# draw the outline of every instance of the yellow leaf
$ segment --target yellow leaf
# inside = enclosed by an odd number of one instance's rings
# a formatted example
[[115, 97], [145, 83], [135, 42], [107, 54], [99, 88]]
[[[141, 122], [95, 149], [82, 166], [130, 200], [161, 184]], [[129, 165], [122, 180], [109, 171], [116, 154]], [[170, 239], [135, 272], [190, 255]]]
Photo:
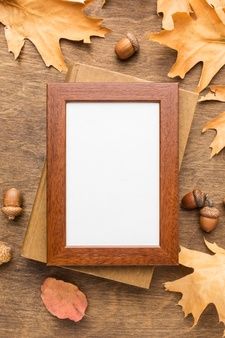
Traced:
[[179, 262], [183, 265], [194, 269], [193, 273], [174, 281], [165, 283], [165, 288], [169, 291], [182, 293], [182, 297], [178, 304], [182, 306], [185, 317], [189, 314], [192, 314], [194, 319], [194, 325], [196, 325], [202, 313], [208, 304], [214, 304], [218, 313], [219, 321], [222, 321], [225, 325], [225, 256], [225, 250], [214, 243], [213, 244], [205, 241], [206, 246], [214, 253], [214, 255], [206, 254], [198, 251], [186, 249], [187, 248], [182, 247], [179, 255]]
[[84, 12], [85, 7], [94, 0], [87, 0], [84, 4], [68, 0], [19, 0], [15, 1], [9, 0], [0, 0], [0, 21], [5, 27], [5, 35], [8, 45], [9, 51], [13, 53], [16, 59], [18, 57], [24, 44], [25, 39], [29, 39], [36, 47], [47, 67], [51, 65], [60, 71], [66, 71], [67, 68], [60, 47], [60, 39], [66, 39], [74, 41], [82, 41], [86, 43], [90, 43], [90, 37], [95, 36], [104, 37], [110, 30], [101, 26], [102, 20], [86, 16]]
[[225, 63], [225, 26], [220, 19], [213, 8], [204, 0], [188, 0], [194, 12], [196, 18], [194, 18], [186, 13], [177, 13], [173, 15], [174, 25], [174, 29], [171, 31], [164, 30], [158, 33], [150, 33], [150, 39], [165, 45], [177, 51], [177, 59], [167, 76], [173, 78], [179, 75], [182, 79], [190, 69], [198, 63], [202, 61], [203, 65], [201, 76], [197, 89], [198, 93], [203, 90], [209, 83], [213, 77], [221, 68]]
[[215, 86], [210, 86], [210, 91], [212, 91], [208, 93], [204, 96], [201, 96], [199, 100], [199, 102], [214, 100], [217, 101], [225, 102], [225, 86], [221, 85], [222, 86], [213, 85]]
[[210, 145], [210, 148], [212, 148], [211, 157], [211, 158], [215, 155], [219, 153], [225, 146], [225, 112], [222, 112], [215, 118], [206, 123], [206, 124], [202, 130], [203, 133], [208, 130], [210, 129], [214, 129], [218, 132], [217, 133], [213, 141]]
[[163, 13], [162, 28], [163, 28], [167, 30], [172, 30], [174, 27], [173, 19], [172, 16], [177, 12], [184, 12], [189, 14], [191, 11], [191, 9], [189, 4], [189, 0], [158, 0], [157, 3], [157, 13]]

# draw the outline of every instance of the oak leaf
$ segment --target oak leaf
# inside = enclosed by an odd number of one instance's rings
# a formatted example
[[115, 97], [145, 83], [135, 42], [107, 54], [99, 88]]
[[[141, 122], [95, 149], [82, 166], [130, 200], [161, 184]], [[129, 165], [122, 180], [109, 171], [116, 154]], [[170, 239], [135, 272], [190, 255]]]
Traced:
[[104, 37], [110, 30], [101, 26], [103, 20], [90, 17], [85, 15], [84, 10], [88, 4], [94, 0], [87, 0], [84, 4], [69, 0], [13, 0], [0, 0], [0, 21], [5, 27], [5, 35], [8, 46], [8, 50], [14, 54], [15, 60], [19, 55], [26, 39], [29, 39], [36, 47], [42, 58], [47, 66], [53, 66], [60, 71], [66, 71], [67, 69], [60, 47], [60, 39], [66, 39], [74, 41], [82, 41], [85, 43], [90, 43], [90, 37], [95, 36]]
[[225, 6], [225, 0], [207, 0], [209, 4], [213, 6], [216, 12], [220, 18], [223, 22], [225, 25], [225, 14], [224, 10]]
[[[162, 13], [163, 15], [162, 24], [162, 28], [168, 30], [172, 30], [174, 27], [173, 16], [175, 13], [182, 12], [189, 14], [193, 12], [192, 11], [190, 4], [190, 0], [158, 0], [157, 3], [157, 14]], [[224, 10], [225, 6], [225, 0], [207, 0], [207, 3], [213, 7], [220, 18], [223, 22], [224, 24], [225, 22], [225, 14]]]
[[41, 297], [44, 304], [49, 312], [55, 316], [60, 319], [69, 319], [73, 321], [77, 322], [81, 320], [85, 314], [86, 309], [88, 304], [86, 297], [78, 288], [78, 287], [73, 284], [65, 282], [61, 280], [57, 280], [53, 278], [47, 278], [44, 282], [41, 287]]
[[210, 148], [212, 148], [211, 157], [211, 158], [215, 155], [219, 153], [225, 146], [225, 112], [223, 112], [218, 115], [218, 116], [206, 123], [203, 129], [202, 130], [203, 133], [210, 129], [214, 129], [218, 132], [217, 133], [213, 141], [210, 145]]
[[163, 30], [158, 33], [150, 33], [150, 40], [158, 42], [167, 46], [177, 51], [177, 59], [175, 63], [172, 67], [168, 75], [169, 77], [173, 78], [177, 76], [184, 78], [188, 71], [199, 62], [203, 63], [202, 71], [197, 90], [199, 93], [206, 87], [214, 76], [221, 68], [225, 63], [225, 50], [224, 46], [225, 32], [225, 26], [213, 8], [204, 0], [189, 0], [191, 7], [194, 12], [195, 18], [185, 13], [176, 13], [173, 15], [174, 25], [174, 29], [171, 31]]
[[210, 88], [210, 92], [205, 95], [200, 97], [199, 102], [208, 101], [212, 100], [217, 101], [225, 102], [225, 86], [223, 85], [217, 86], [219, 85], [215, 85], [208, 87]]
[[172, 30], [174, 27], [173, 18], [173, 14], [180, 12], [191, 13], [191, 8], [189, 4], [189, 0], [158, 0], [157, 3], [157, 13], [163, 13], [162, 26], [162, 28], [168, 30]]
[[194, 269], [193, 273], [174, 281], [165, 283], [165, 288], [169, 291], [182, 293], [182, 297], [178, 304], [182, 306], [185, 317], [190, 314], [192, 314], [194, 321], [194, 327], [196, 325], [202, 313], [209, 303], [213, 303], [215, 306], [219, 317], [219, 321], [222, 321], [225, 325], [225, 268], [224, 270], [225, 262], [225, 250], [214, 243], [212, 244], [205, 240], [205, 243], [209, 250], [215, 254], [212, 255], [189, 249], [182, 247], [179, 256], [179, 263], [183, 265]]

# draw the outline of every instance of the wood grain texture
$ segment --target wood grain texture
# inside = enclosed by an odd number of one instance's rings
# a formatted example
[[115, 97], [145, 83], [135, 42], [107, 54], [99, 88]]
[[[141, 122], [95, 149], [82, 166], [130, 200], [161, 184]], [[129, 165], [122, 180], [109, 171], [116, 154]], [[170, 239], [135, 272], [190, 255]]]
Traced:
[[[47, 117], [47, 204], [48, 252], [47, 261], [49, 265], [134, 265], [166, 265], [177, 264], [178, 260], [178, 144], [178, 84], [136, 83], [91, 83], [85, 84], [79, 83], [48, 84]], [[66, 247], [66, 103], [74, 101], [97, 102], [113, 101], [134, 102], [159, 102], [160, 106], [160, 221], [160, 246], [156, 248], [70, 248]]]
[[[1, 191], [13, 186], [21, 190], [24, 196], [24, 214], [12, 224], [1, 214], [0, 237], [14, 246], [14, 259], [9, 265], [1, 266], [0, 277], [0, 337], [7, 338], [59, 338], [63, 337], [90, 338], [144, 337], [161, 338], [221, 338], [224, 330], [223, 325], [219, 324], [215, 309], [211, 304], [204, 312], [199, 323], [194, 329], [190, 330], [193, 321], [191, 317], [184, 319], [181, 308], [175, 305], [180, 298], [179, 294], [164, 292], [163, 283], [180, 277], [190, 271], [179, 267], [156, 267], [150, 291], [145, 290], [56, 268], [50, 268], [38, 263], [26, 260], [20, 256], [20, 250], [33, 203], [45, 157], [46, 138], [45, 133], [45, 87], [47, 82], [64, 81], [64, 76], [53, 69], [46, 69], [32, 44], [27, 42], [18, 61], [13, 61], [13, 56], [8, 53], [2, 27], [1, 26], [0, 53], [0, 96], [1, 100], [0, 121], [1, 125], [0, 136]], [[160, 30], [161, 19], [156, 15], [156, 0], [127, 1], [109, 0], [101, 11], [95, 3], [89, 12], [105, 17], [104, 23], [113, 30], [113, 34], [107, 36], [105, 40], [94, 38], [92, 45], [62, 41], [62, 46], [64, 54], [68, 62], [78, 61], [125, 73], [148, 80], [174, 82], [165, 75], [175, 60], [175, 52], [155, 43], [151, 43], [144, 38], [145, 32]], [[214, 136], [214, 131], [201, 136], [202, 125], [225, 109], [225, 103], [210, 102], [198, 104], [180, 174], [180, 196], [196, 187], [210, 193], [221, 213], [219, 226], [213, 233], [205, 235], [208, 241], [216, 241], [220, 246], [225, 247], [225, 214], [221, 201], [225, 194], [225, 151], [209, 161], [210, 151], [208, 147]], [[77, 284], [87, 295], [90, 305], [87, 312], [89, 316], [77, 324], [67, 321], [60, 321], [49, 314], [43, 306], [40, 297], [40, 286], [44, 278], [50, 276], [60, 278]], [[190, 248], [207, 252], [198, 223], [198, 211], [188, 212], [180, 210], [180, 243]], [[134, 32], [140, 41], [141, 52], [126, 62], [121, 62], [116, 59], [113, 50], [115, 42], [128, 31]], [[188, 73], [184, 80], [180, 81], [182, 88], [195, 90], [200, 73], [200, 64]], [[225, 68], [213, 78], [213, 84], [224, 84]]]

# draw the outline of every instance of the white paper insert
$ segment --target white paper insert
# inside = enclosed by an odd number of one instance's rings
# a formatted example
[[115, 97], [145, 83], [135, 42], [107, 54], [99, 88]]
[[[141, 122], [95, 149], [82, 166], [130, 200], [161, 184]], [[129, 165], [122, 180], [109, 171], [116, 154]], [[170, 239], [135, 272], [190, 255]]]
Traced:
[[72, 102], [66, 104], [66, 246], [87, 247], [95, 246], [99, 247], [114, 246], [126, 247], [145, 246], [158, 246], [160, 237], [159, 214], [160, 168], [159, 164], [160, 158], [160, 108], [158, 103], [142, 102]]

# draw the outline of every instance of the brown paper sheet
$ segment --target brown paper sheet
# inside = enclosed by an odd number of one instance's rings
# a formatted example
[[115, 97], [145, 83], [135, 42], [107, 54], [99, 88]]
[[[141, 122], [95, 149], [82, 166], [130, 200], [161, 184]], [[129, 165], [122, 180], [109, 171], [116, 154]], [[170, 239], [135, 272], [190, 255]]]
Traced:
[[[46, 168], [44, 167], [35, 200], [32, 212], [22, 248], [22, 256], [27, 258], [46, 263], [47, 248], [46, 229]], [[149, 288], [153, 273], [154, 267], [135, 266], [137, 267], [69, 267], [69, 269], [96, 276], [144, 288]], [[76, 64], [70, 68], [66, 78], [66, 82], [144, 82], [144, 80], [130, 76], [114, 72], [99, 68], [81, 64]], [[198, 97], [198, 94], [179, 89], [179, 116], [180, 120], [179, 133], [179, 160], [181, 164], [185, 149], [194, 113]]]

